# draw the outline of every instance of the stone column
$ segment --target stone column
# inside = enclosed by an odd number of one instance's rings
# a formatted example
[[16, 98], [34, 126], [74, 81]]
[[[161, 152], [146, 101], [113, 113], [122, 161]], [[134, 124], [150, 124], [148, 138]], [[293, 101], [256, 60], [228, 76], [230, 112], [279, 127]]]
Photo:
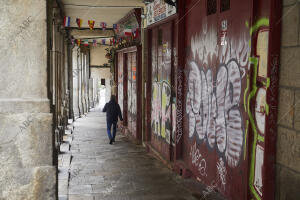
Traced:
[[89, 67], [88, 58], [88, 53], [86, 53], [85, 56], [85, 94], [86, 108], [86, 112], [90, 111], [89, 110], [89, 97], [88, 95], [89, 91], [89, 69], [88, 71]]
[[84, 114], [82, 104], [82, 54], [80, 50], [80, 47], [78, 50], [78, 73], [79, 71], [78, 76], [78, 92], [79, 90], [78, 94], [79, 112], [80, 116]]
[[0, 199], [11, 199], [15, 200], [28, 199], [43, 199], [47, 200], [56, 198], [56, 169], [53, 165], [53, 146], [52, 115], [50, 112], [50, 105], [47, 92], [47, 35], [46, 12], [46, 0], [19, 0], [13, 1], [1, 1], [0, 12], [1, 25], [0, 34], [0, 133]]
[[79, 81], [78, 78], [80, 73], [79, 69], [78, 60], [78, 48], [79, 47], [75, 46], [72, 51], [73, 63], [72, 63], [73, 87], [73, 107], [74, 119], [76, 119], [80, 116], [79, 109], [79, 101], [78, 92], [79, 94], [78, 85]]
[[86, 97], [85, 99], [86, 95], [86, 56], [84, 52], [82, 55], [82, 104], [84, 112], [85, 115], [87, 111], [86, 106]]
[[89, 109], [94, 108], [93, 95], [93, 88], [94, 84], [93, 83], [93, 79], [91, 79], [93, 78], [89, 79]]

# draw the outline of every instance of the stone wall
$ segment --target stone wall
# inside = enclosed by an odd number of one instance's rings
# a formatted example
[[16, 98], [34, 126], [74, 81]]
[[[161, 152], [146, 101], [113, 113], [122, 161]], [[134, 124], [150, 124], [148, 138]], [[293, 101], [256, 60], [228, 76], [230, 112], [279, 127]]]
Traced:
[[56, 195], [56, 169], [53, 165], [53, 152], [52, 115], [50, 112], [50, 105], [47, 92], [47, 36], [46, 13], [46, 0], [9, 0], [1, 2], [0, 11], [0, 56], [0, 149], [0, 199], [18, 200], [25, 199], [31, 200], [42, 199], [55, 199]]
[[277, 172], [276, 173], [276, 199], [287, 200], [299, 199], [300, 177], [300, 25], [299, 27], [300, 19], [300, 1], [294, 0], [283, 0], [282, 25], [281, 57], [280, 74], [279, 100], [278, 121], [277, 149], [276, 168]]

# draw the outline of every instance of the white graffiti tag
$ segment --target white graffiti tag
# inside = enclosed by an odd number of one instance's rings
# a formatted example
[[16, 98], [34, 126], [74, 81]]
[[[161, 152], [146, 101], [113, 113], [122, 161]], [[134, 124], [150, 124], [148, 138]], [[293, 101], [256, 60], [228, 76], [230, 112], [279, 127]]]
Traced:
[[196, 143], [191, 147], [190, 154], [190, 155], [192, 159], [192, 164], [197, 167], [198, 167], [198, 170], [201, 176], [207, 176], [206, 169], [206, 161], [202, 156], [200, 153], [199, 149], [197, 149], [197, 147]]
[[224, 190], [225, 190], [226, 182], [226, 178], [227, 172], [224, 162], [222, 158], [219, 158], [219, 160], [217, 164], [218, 176]]
[[242, 150], [243, 140], [242, 122], [240, 109], [241, 85], [241, 73], [236, 60], [231, 60], [226, 64], [220, 65], [218, 69], [215, 82], [214, 81], [212, 72], [209, 68], [206, 72], [202, 69], [193, 61], [189, 63], [190, 69], [188, 77], [188, 87], [186, 103], [186, 113], [188, 114], [189, 124], [189, 136], [190, 138], [196, 133], [197, 138], [201, 140], [206, 139], [210, 147], [212, 148], [216, 145], [220, 153], [224, 154], [230, 167], [236, 167], [238, 164]]

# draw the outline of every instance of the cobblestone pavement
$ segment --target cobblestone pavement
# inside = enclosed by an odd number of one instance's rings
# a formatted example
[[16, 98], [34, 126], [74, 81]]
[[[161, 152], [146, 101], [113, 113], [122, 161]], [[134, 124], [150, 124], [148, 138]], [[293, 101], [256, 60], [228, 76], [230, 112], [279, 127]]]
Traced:
[[68, 196], [70, 200], [192, 200], [201, 199], [193, 196], [183, 183], [183, 179], [176, 175], [159, 161], [149, 155], [143, 147], [132, 143], [119, 133], [116, 138], [116, 142], [110, 146], [106, 132], [105, 114], [98, 111], [89, 112], [85, 118], [78, 119], [74, 124], [75, 127], [73, 135], [73, 139], [70, 149], [72, 155], [71, 159], [70, 170]]

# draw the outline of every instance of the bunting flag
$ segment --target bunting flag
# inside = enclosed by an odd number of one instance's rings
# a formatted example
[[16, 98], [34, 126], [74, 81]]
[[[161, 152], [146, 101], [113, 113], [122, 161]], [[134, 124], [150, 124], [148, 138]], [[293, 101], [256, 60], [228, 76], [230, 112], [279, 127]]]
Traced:
[[118, 29], [118, 24], [113, 24], [113, 29], [116, 30]]
[[137, 29], [135, 30], [133, 35], [135, 39], [139, 37], [139, 28], [135, 28]]
[[95, 21], [93, 20], [88, 20], [88, 24], [90, 28], [90, 30], [93, 30], [94, 28]]
[[105, 45], [106, 43], [106, 39], [102, 39], [102, 44]]
[[83, 46], [89, 46], [89, 44], [88, 39], [85, 39], [83, 44], [85, 45]]
[[97, 40], [94, 39], [93, 42], [93, 46], [96, 47], [97, 45]]
[[64, 19], [64, 27], [70, 27], [70, 17], [65, 16]]
[[104, 32], [105, 28], [106, 29], [107, 24], [105, 22], [101, 22], [100, 26]]
[[129, 27], [128, 27], [124, 30], [124, 34], [127, 36], [131, 36], [132, 34], [132, 29]]
[[79, 39], [76, 40], [78, 46], [80, 46], [81, 42], [81, 40]]
[[78, 18], [76, 18], [76, 22], [78, 26], [78, 28], [81, 28], [82, 24], [82, 19]]

